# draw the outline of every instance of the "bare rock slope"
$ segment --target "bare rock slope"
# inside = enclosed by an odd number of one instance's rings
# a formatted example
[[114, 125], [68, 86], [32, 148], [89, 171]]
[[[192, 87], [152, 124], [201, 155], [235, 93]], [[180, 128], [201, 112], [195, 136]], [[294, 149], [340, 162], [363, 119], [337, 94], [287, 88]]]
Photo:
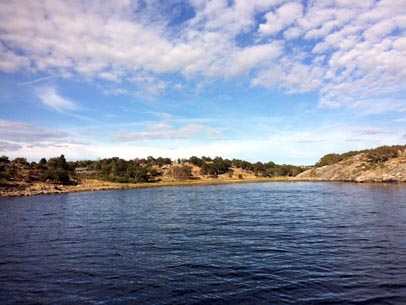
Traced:
[[405, 156], [390, 159], [384, 162], [376, 163], [371, 162], [366, 153], [362, 153], [355, 156], [332, 165], [328, 165], [310, 169], [298, 175], [293, 179], [298, 180], [325, 181], [342, 181], [365, 182], [406, 182], [406, 158]]

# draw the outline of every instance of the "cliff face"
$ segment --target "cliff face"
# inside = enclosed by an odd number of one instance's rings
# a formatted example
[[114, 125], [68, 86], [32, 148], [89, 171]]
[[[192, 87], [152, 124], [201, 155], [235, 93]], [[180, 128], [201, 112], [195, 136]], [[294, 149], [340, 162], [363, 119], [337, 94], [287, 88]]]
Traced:
[[372, 163], [364, 152], [346, 160], [336, 163], [336, 164], [310, 169], [298, 175], [293, 179], [298, 180], [334, 181], [372, 182], [406, 182], [406, 157], [393, 158], [381, 163]]

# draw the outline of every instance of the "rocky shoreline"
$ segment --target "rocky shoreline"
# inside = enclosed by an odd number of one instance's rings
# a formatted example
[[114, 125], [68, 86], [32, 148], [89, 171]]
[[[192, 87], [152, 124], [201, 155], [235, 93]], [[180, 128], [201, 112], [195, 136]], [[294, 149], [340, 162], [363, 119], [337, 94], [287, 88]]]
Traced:
[[346, 160], [336, 163], [336, 164], [313, 168], [301, 173], [294, 178], [295, 180], [308, 181], [343, 181], [365, 183], [363, 182], [396, 183], [402, 183], [406, 182], [406, 157], [401, 157], [390, 159], [384, 162], [378, 163], [371, 163], [366, 154], [362, 153]]
[[45, 195], [58, 194], [81, 192], [89, 192], [107, 190], [116, 190], [138, 188], [144, 188], [174, 186], [185, 186], [241, 183], [264, 182], [287, 181], [295, 182], [306, 181], [310, 181], [314, 182], [319, 181], [351, 182], [358, 183], [406, 183], [406, 156], [394, 158], [378, 163], [372, 163], [365, 153], [361, 153], [350, 158], [339, 162], [335, 164], [318, 167], [314, 167], [305, 171], [294, 177], [277, 177], [273, 178], [249, 177], [243, 179], [229, 178], [225, 175], [217, 178], [205, 178], [182, 180], [165, 180], [157, 182], [139, 183], [118, 183], [105, 181], [94, 179], [83, 179], [78, 185], [66, 185], [41, 182], [9, 182], [0, 184], [0, 197], [11, 197]]
[[195, 180], [164, 182], [150, 183], [128, 184], [114, 183], [97, 180], [86, 181], [85, 183], [74, 186], [58, 185], [34, 184], [27, 187], [17, 186], [4, 188], [0, 188], [0, 197], [24, 197], [44, 195], [52, 195], [85, 192], [91, 192], [111, 190], [120, 190], [140, 188], [145, 188], [183, 186], [201, 186], [210, 185], [231, 184], [273, 182], [333, 182], [356, 183], [392, 183], [406, 185], [406, 181], [398, 181], [391, 179], [371, 180], [367, 181], [357, 180], [333, 180], [311, 177], [296, 177], [294, 178], [264, 178], [240, 180], [233, 179], [227, 180]]

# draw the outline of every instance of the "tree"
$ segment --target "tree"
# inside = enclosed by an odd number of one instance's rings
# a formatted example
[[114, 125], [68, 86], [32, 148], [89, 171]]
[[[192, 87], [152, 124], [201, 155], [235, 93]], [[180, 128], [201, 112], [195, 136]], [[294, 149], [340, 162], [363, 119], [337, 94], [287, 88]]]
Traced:
[[203, 165], [204, 161], [202, 159], [195, 156], [191, 156], [193, 157], [190, 157], [188, 161], [195, 166], [201, 167]]
[[50, 180], [56, 183], [68, 184], [70, 182], [70, 178], [69, 174], [68, 167], [66, 160], [63, 154], [60, 157], [52, 158], [47, 162], [47, 170], [40, 176], [40, 180], [43, 181]]
[[18, 157], [14, 159], [13, 162], [14, 164], [18, 164], [24, 166], [29, 165], [29, 164], [26, 159], [27, 158]]
[[208, 163], [204, 162], [201, 168], [201, 174], [204, 175], [209, 175], [215, 177], [217, 177], [219, 173], [218, 173], [217, 169], [214, 165], [213, 163]]
[[233, 159], [232, 161], [232, 165], [238, 168], [244, 169], [245, 170], [249, 170], [252, 166], [252, 164], [250, 162], [238, 159]]
[[0, 157], [0, 164], [9, 164], [10, 162], [9, 158], [6, 156], [4, 155]]
[[0, 159], [0, 178], [3, 178], [3, 175], [5, 178], [6, 167], [10, 162], [8, 157], [6, 156], [1, 156]]
[[192, 178], [192, 168], [191, 166], [183, 165], [181, 166], [174, 166], [170, 168], [169, 174], [172, 178], [182, 180], [184, 180]]
[[333, 153], [323, 156], [315, 165], [316, 167], [320, 167], [328, 165], [332, 165], [337, 163], [343, 160], [343, 157], [339, 154]]
[[217, 171], [217, 174], [223, 174], [228, 172], [230, 167], [232, 166], [232, 162], [230, 160], [221, 158], [222, 157], [217, 157], [213, 159], [213, 164]]
[[170, 158], [165, 158], [159, 157], [155, 160], [155, 164], [159, 166], [160, 167], [165, 166], [163, 165], [168, 165], [172, 164], [172, 162]]
[[263, 174], [265, 171], [265, 167], [263, 163], [261, 162], [257, 162], [251, 166], [252, 170], [255, 174], [257, 176], [263, 175]]
[[382, 146], [367, 152], [367, 156], [371, 162], [376, 163], [381, 163], [386, 161], [392, 158], [396, 158], [398, 155], [398, 147], [394, 146], [390, 147], [391, 146]]

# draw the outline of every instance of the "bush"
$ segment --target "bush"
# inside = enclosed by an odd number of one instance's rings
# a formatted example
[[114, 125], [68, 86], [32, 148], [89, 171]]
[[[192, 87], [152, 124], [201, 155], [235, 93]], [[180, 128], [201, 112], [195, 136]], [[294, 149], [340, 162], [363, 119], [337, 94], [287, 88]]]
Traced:
[[170, 169], [170, 173], [169, 174], [172, 178], [181, 180], [190, 179], [192, 176], [192, 167], [184, 165], [185, 166], [175, 166]]
[[382, 146], [368, 152], [367, 155], [368, 159], [373, 163], [381, 163], [393, 158], [397, 158], [398, 154], [399, 147], [395, 146]]
[[333, 153], [323, 156], [315, 165], [316, 167], [320, 167], [328, 165], [332, 165], [337, 163], [343, 160], [343, 157], [339, 154]]

